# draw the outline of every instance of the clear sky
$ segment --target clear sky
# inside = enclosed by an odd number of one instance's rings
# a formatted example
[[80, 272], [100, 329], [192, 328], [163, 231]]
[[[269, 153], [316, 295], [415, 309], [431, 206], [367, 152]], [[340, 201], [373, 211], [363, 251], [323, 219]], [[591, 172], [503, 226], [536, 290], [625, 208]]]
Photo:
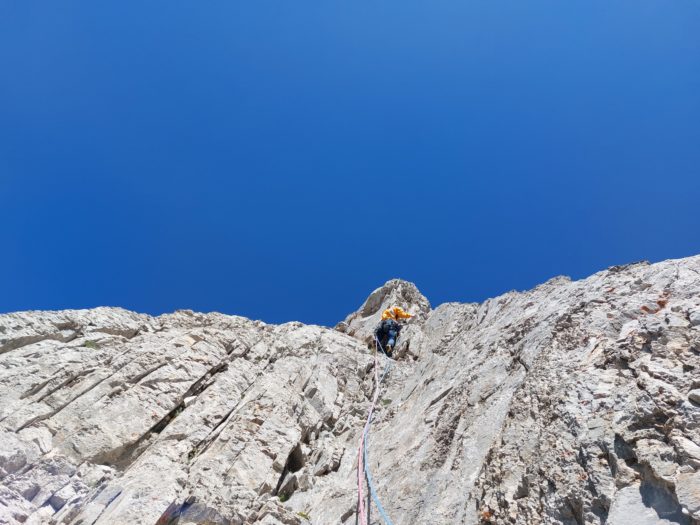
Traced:
[[35, 2], [24, 0], [0, 2], [0, 311], [118, 306], [154, 314], [185, 308], [237, 314], [273, 322], [296, 320], [332, 325], [356, 308], [372, 290], [394, 276], [414, 281], [434, 305], [447, 301], [478, 301], [514, 289], [528, 289], [560, 273], [580, 278], [614, 264], [700, 254], [700, 3], [696, 0], [562, 0], [202, 1]]

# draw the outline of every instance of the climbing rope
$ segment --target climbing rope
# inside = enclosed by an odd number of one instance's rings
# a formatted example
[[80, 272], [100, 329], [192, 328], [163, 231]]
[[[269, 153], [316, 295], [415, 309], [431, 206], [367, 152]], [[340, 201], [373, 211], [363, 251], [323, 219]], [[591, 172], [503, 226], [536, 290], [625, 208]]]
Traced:
[[[370, 427], [368, 426], [366, 429], [363, 442], [364, 448], [363, 452], [364, 460], [365, 474], [367, 479], [368, 489], [373, 500], [383, 520], [385, 521], [386, 525], [393, 525], [381, 503], [374, 485], [369, 467], [368, 452], [368, 436]], [[377, 390], [382, 383], [385, 377], [393, 365], [393, 361], [387, 357], [382, 347], [382, 350], [385, 354], [385, 366], [377, 386]], [[381, 349], [381, 345], [377, 339], [377, 344]]]
[[376, 348], [374, 354], [375, 364], [374, 368], [375, 378], [375, 385], [374, 394], [365, 425], [362, 432], [358, 448], [358, 467], [357, 471], [358, 475], [358, 515], [361, 525], [363, 525], [367, 522], [365, 513], [364, 500], [362, 488], [362, 479], [364, 471], [363, 461], [364, 457], [364, 438], [369, 427], [378, 397], [379, 388], [378, 379], [378, 364]]
[[[360, 440], [358, 451], [358, 516], [363, 525], [366, 520], [365, 510], [362, 487], [362, 477], [363, 471], [366, 478], [369, 492], [382, 518], [387, 525], [393, 525], [378, 497], [368, 466], [368, 435], [378, 398], [381, 384], [392, 366], [392, 360], [387, 357], [379, 340], [375, 337], [374, 366], [375, 384], [374, 394], [365, 425]], [[379, 377], [378, 370], [379, 366], [377, 352], [377, 348], [380, 348], [385, 355], [385, 366], [381, 377]], [[369, 507], [367, 510], [369, 514]]]

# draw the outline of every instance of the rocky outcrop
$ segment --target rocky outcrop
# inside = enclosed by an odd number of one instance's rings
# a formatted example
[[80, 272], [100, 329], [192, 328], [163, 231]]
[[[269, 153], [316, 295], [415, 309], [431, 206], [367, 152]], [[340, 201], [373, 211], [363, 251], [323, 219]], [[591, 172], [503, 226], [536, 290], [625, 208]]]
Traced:
[[372, 394], [374, 357], [367, 345], [382, 309], [396, 303], [415, 315], [402, 331], [397, 360], [385, 380], [369, 443], [369, 464], [382, 501], [395, 524], [700, 524], [700, 256], [650, 265], [645, 263], [611, 268], [578, 282], [559, 277], [527, 292], [511, 292], [480, 304], [445, 303], [433, 309], [413, 284], [394, 279], [373, 292], [360, 308], [334, 329], [291, 323], [275, 326], [238, 317], [182, 311], [154, 318], [114, 308], [0, 315], [0, 523], [111, 524], [263, 523], [268, 524], [349, 524], [355, 522], [357, 445]]

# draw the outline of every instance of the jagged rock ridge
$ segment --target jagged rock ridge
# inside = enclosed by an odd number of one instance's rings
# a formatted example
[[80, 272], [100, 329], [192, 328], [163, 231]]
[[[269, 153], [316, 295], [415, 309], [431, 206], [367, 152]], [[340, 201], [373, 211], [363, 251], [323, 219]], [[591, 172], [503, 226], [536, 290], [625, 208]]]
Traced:
[[0, 523], [143, 524], [206, 523], [323, 524], [354, 523], [356, 447], [371, 396], [374, 358], [366, 346], [383, 307], [398, 303], [416, 315], [403, 330], [397, 360], [388, 377], [370, 439], [370, 465], [382, 500], [395, 524], [633, 524], [700, 524], [700, 256], [650, 265], [643, 263], [611, 268], [578, 282], [558, 277], [528, 292], [512, 292], [479, 304], [448, 303], [433, 309], [413, 284], [395, 280], [374, 291], [359, 309], [334, 329], [291, 323], [275, 326], [238, 317], [182, 311], [154, 318], [110, 307], [84, 311], [28, 312], [0, 315]]

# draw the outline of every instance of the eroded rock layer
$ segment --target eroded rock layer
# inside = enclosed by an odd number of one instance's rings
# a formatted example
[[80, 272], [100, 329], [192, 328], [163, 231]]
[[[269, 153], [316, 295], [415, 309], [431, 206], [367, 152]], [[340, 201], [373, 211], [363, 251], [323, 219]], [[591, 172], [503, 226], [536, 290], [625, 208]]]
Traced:
[[154, 318], [115, 308], [0, 315], [0, 523], [103, 524], [349, 524], [355, 522], [357, 445], [372, 394], [374, 357], [367, 345], [383, 308], [399, 304], [415, 315], [402, 331], [397, 359], [385, 380], [369, 440], [369, 463], [381, 500], [395, 524], [700, 524], [700, 256], [650, 265], [645, 263], [610, 268], [580, 282], [558, 277], [528, 292], [511, 292], [480, 304], [445, 303], [434, 309], [412, 284], [394, 279], [372, 293], [360, 308], [334, 329], [292, 323], [276, 326], [233, 316], [182, 311]]

